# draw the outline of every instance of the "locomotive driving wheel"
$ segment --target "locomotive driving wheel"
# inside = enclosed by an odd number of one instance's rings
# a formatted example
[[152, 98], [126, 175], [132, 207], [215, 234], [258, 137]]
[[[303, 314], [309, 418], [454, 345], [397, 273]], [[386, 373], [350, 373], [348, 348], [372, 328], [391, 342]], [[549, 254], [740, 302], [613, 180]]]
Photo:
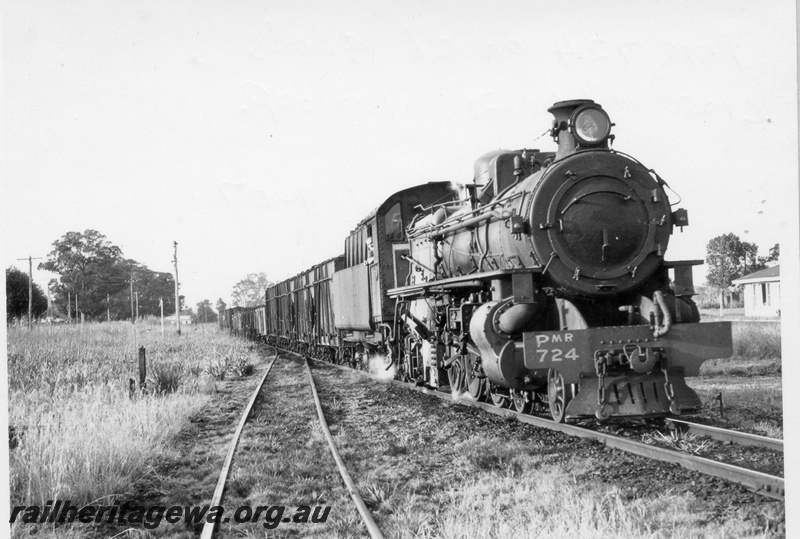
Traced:
[[547, 389], [548, 404], [549, 404], [551, 416], [555, 422], [560, 423], [565, 422], [565, 413], [567, 405], [571, 399], [571, 396], [560, 372], [549, 368], [547, 378], [548, 382]]
[[447, 372], [448, 372], [448, 378], [452, 393], [457, 394], [461, 394], [466, 390], [464, 361], [463, 356], [459, 356], [451, 365]]
[[496, 406], [500, 408], [507, 408], [511, 405], [509, 395], [506, 389], [491, 383], [488, 383], [488, 391], [491, 402]]
[[533, 396], [530, 392], [514, 389], [509, 389], [511, 403], [514, 410], [523, 414], [529, 414], [533, 407]]

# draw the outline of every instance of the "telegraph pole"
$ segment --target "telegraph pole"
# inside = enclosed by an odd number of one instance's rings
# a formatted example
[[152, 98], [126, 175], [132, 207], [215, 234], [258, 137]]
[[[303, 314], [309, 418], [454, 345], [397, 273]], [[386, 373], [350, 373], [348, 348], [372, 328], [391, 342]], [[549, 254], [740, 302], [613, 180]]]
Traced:
[[136, 314], [137, 321], [139, 318], [139, 306], [138, 289], [135, 294]]
[[177, 333], [180, 337], [181, 334], [180, 313], [179, 283], [178, 276], [177, 244], [178, 245], [176, 241], [174, 241], [174, 259], [173, 259], [175, 271], [175, 313], [176, 319]]
[[107, 294], [107, 322], [110, 322], [110, 294]]
[[133, 274], [131, 274], [130, 283], [130, 298], [131, 314], [131, 318], [132, 324], [135, 324], [134, 309], [134, 303], [133, 282], [134, 282], [133, 278]]
[[[32, 325], [32, 298], [33, 292], [32, 269], [32, 260], [36, 259], [37, 260], [41, 259], [41, 257], [34, 258], [30, 256], [26, 258], [29, 262], [29, 285], [28, 318], [28, 328], [31, 329]], [[25, 258], [21, 258], [17, 260], [25, 260]]]

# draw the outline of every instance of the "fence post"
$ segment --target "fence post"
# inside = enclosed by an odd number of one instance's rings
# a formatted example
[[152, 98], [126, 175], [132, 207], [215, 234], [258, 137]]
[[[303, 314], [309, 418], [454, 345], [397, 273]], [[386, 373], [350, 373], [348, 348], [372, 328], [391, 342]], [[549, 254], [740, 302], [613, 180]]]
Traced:
[[141, 346], [138, 351], [139, 378], [140, 389], [144, 389], [146, 381], [146, 351], [144, 346]]

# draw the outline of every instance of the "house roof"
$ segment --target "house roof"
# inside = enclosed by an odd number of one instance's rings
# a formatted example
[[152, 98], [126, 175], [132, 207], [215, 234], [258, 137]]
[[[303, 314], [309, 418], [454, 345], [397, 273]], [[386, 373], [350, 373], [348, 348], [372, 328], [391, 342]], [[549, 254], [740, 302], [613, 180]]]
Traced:
[[773, 281], [780, 281], [780, 264], [761, 270], [732, 281], [733, 284], [743, 284], [756, 282]]

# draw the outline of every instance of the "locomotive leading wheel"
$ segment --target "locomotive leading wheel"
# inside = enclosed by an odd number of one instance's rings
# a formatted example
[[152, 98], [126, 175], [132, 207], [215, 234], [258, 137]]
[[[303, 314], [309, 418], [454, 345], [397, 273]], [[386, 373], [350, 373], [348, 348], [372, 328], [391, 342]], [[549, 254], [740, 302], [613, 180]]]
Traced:
[[470, 395], [477, 401], [485, 401], [487, 397], [487, 381], [485, 377], [479, 377], [475, 367], [478, 358], [470, 353], [466, 362], [465, 375], [467, 385], [467, 389]]
[[486, 397], [486, 379], [474, 377], [469, 380], [468, 389], [469, 394], [477, 401], [485, 401]]
[[558, 371], [551, 369], [548, 372], [548, 402], [550, 409], [551, 416], [555, 422], [560, 423], [564, 422], [565, 418], [565, 413], [566, 407], [570, 400], [570, 396], [568, 392], [562, 376]]
[[523, 414], [528, 414], [531, 412], [533, 404], [533, 396], [528, 392], [514, 389], [510, 389], [510, 399], [514, 409], [516, 411]]

